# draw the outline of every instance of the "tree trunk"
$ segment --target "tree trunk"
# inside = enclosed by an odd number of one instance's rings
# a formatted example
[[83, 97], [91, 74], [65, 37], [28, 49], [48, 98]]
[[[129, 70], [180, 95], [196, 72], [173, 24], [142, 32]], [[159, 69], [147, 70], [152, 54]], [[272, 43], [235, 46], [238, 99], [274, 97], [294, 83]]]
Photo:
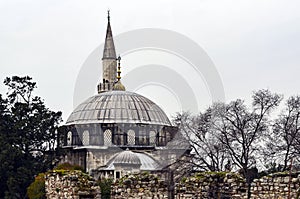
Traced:
[[174, 190], [175, 192], [174, 187], [175, 189], [174, 184], [174, 173], [169, 167], [168, 172], [168, 199], [175, 199], [175, 195]]

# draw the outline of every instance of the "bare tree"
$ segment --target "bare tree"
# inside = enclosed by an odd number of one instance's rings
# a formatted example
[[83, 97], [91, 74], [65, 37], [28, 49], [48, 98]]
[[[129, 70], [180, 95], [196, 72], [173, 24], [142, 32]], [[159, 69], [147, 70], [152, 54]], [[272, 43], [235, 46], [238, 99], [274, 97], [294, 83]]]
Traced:
[[218, 133], [219, 139], [228, 151], [234, 164], [240, 168], [249, 186], [248, 194], [248, 198], [250, 198], [250, 184], [253, 179], [251, 169], [256, 165], [256, 155], [260, 147], [262, 141], [268, 130], [268, 123], [269, 125], [268, 115], [274, 108], [278, 106], [282, 98], [279, 94], [272, 93], [268, 90], [259, 90], [253, 94], [252, 110], [251, 110], [246, 106], [242, 100], [237, 100], [227, 104], [221, 104], [215, 105], [215, 116], [219, 119], [215, 121], [214, 126], [216, 133]]
[[[246, 179], [248, 186], [248, 198], [250, 198], [250, 185], [257, 172], [256, 166], [265, 146], [267, 138], [270, 134], [271, 125], [270, 114], [281, 102], [283, 96], [273, 93], [268, 90], [259, 90], [252, 95], [252, 107], [247, 107], [243, 101], [238, 99], [227, 104], [221, 103], [215, 104], [204, 112], [192, 117], [189, 113], [178, 114], [174, 121], [178, 126], [181, 132], [189, 141], [192, 148], [193, 158], [191, 158], [194, 168], [207, 171], [222, 171], [234, 166], [235, 169], [240, 170]], [[290, 104], [294, 104], [294, 109], [298, 103], [296, 99], [292, 98], [289, 101]], [[299, 115], [295, 114], [293, 121], [298, 120]], [[295, 145], [300, 142], [300, 138], [295, 140]], [[295, 129], [299, 125], [294, 125]]]
[[[288, 99], [286, 103], [286, 107], [276, 120], [274, 121], [273, 130], [271, 134], [270, 134], [267, 153], [267, 156], [272, 158], [273, 163], [276, 163], [278, 171], [284, 171], [289, 170], [288, 165], [291, 159], [292, 158], [296, 158], [300, 151], [299, 152], [300, 147], [299, 143], [300, 135], [300, 96], [293, 96]], [[281, 166], [280, 163], [284, 163]]]
[[215, 134], [212, 128], [212, 119], [213, 121], [212, 113], [212, 109], [209, 108], [203, 113], [193, 116], [188, 113], [178, 114], [175, 119], [175, 122], [178, 126], [181, 132], [184, 136], [190, 143], [192, 148], [192, 152], [193, 158], [189, 158], [194, 169], [202, 171], [223, 171], [225, 168], [225, 164], [229, 162], [229, 157], [224, 146], [215, 135]]

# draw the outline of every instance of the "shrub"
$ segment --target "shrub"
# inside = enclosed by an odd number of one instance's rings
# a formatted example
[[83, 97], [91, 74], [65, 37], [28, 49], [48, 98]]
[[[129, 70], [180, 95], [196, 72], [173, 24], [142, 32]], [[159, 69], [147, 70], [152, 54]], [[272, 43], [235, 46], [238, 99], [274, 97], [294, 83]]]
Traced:
[[84, 170], [81, 166], [77, 165], [73, 165], [69, 163], [61, 163], [63, 164], [59, 164], [56, 168], [55, 166], [54, 170], [71, 170], [69, 171], [75, 170], [79, 170], [83, 172], [84, 172]]
[[101, 191], [101, 199], [110, 199], [111, 190], [112, 182], [113, 184], [113, 179], [109, 178], [108, 179], [104, 178], [102, 180], [101, 178], [98, 182], [99, 187], [100, 185]]
[[35, 181], [31, 183], [29, 187], [27, 189], [27, 195], [29, 199], [46, 199], [45, 186], [45, 175], [44, 173], [37, 174], [39, 175], [35, 177]]

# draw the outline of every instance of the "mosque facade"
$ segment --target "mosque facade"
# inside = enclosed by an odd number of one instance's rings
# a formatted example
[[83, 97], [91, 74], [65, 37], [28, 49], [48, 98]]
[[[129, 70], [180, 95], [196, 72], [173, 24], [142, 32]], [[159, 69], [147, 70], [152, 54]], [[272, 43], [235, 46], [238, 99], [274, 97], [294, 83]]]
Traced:
[[177, 127], [173, 126], [168, 117], [160, 107], [148, 98], [133, 92], [127, 91], [125, 87], [121, 82], [121, 56], [117, 57], [111, 28], [109, 12], [108, 19], [105, 42], [102, 59], [103, 75], [97, 87], [98, 94], [90, 97], [79, 105], [70, 115], [65, 125], [66, 132], [63, 145], [64, 155], [61, 161], [81, 166], [89, 173], [96, 178], [103, 177], [108, 177], [119, 178], [126, 174], [131, 173], [145, 171], [154, 172], [163, 170], [171, 165], [184, 155], [190, 152], [190, 148], [189, 144], [178, 131]]

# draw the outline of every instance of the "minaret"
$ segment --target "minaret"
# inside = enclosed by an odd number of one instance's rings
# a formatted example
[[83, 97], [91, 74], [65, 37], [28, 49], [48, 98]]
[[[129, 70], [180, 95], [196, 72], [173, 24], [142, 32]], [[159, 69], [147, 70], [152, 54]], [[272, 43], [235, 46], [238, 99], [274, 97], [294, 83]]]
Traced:
[[99, 93], [112, 90], [115, 83], [117, 79], [116, 74], [117, 76], [117, 60], [115, 48], [111, 29], [110, 22], [110, 14], [108, 10], [108, 21], [106, 33], [105, 43], [104, 47], [102, 60], [103, 72], [103, 79], [98, 86], [98, 93]]

